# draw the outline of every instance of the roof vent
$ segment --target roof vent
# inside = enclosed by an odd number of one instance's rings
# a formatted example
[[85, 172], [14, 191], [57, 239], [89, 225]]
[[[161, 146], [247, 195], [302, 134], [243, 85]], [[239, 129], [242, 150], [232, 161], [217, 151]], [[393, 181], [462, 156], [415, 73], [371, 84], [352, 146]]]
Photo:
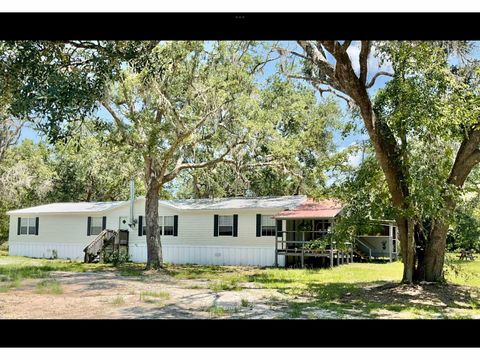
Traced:
[[246, 191], [245, 189], [244, 197], [250, 197], [248, 198], [254, 197], [256, 196], [255, 191], [254, 193], [251, 189], [247, 189]]

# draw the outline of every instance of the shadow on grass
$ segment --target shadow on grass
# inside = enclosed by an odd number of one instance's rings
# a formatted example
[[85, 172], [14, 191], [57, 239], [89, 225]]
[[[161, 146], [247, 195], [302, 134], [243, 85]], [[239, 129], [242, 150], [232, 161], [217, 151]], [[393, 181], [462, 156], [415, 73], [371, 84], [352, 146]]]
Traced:
[[349, 317], [358, 318], [468, 318], [475, 314], [480, 314], [480, 301], [476, 289], [454, 285], [426, 285], [420, 286], [404, 285], [393, 282], [376, 281], [365, 283], [311, 283], [300, 292], [298, 288], [286, 287], [279, 289], [280, 292], [301, 294], [303, 298], [287, 301], [288, 310], [287, 317], [296, 318], [311, 317], [316, 311], [325, 312], [317, 317], [328, 318]]
[[205, 318], [206, 316], [196, 311], [191, 310], [183, 309], [175, 305], [166, 305], [162, 306], [158, 306], [150, 308], [146, 308], [141, 306], [137, 306], [125, 308], [120, 310], [119, 312], [122, 318], [147, 319], [192, 319]]
[[[6, 292], [20, 286], [23, 280], [30, 279], [43, 279], [49, 277], [52, 272], [81, 273], [90, 272], [110, 274], [114, 272], [122, 276], [133, 276], [137, 280], [142, 280], [147, 277], [143, 277], [144, 265], [140, 264], [128, 263], [122, 264], [115, 267], [110, 264], [88, 264], [74, 261], [51, 259], [35, 259], [21, 259], [17, 262], [5, 263], [0, 266], [0, 292]], [[108, 285], [100, 285], [96, 284], [90, 284], [93, 289], [97, 286], [103, 289]], [[87, 278], [83, 281], [89, 283], [91, 280]]]
[[230, 274], [238, 274], [238, 268], [236, 267], [209, 265], [168, 265], [167, 270], [171, 276], [182, 279], [205, 279], [214, 278]]

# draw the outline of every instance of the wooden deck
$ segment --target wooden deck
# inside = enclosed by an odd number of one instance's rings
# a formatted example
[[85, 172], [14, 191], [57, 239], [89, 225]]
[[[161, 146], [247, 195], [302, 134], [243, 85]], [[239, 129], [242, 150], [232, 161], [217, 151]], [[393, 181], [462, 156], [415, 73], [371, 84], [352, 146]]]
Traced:
[[[329, 249], [309, 249], [304, 246], [309, 243], [305, 239], [305, 234], [321, 237], [323, 234], [317, 231], [276, 231], [275, 252], [275, 266], [278, 267], [278, 256], [285, 256], [285, 261], [287, 261], [287, 257], [300, 257], [301, 268], [305, 268], [305, 258], [328, 258], [330, 267], [337, 265], [348, 264], [353, 262], [354, 256], [354, 251], [353, 246], [346, 250], [337, 249], [334, 242], [330, 243]], [[295, 238], [299, 233], [301, 236], [302, 240], [287, 240], [287, 238]], [[345, 243], [348, 245], [353, 245], [349, 243]]]

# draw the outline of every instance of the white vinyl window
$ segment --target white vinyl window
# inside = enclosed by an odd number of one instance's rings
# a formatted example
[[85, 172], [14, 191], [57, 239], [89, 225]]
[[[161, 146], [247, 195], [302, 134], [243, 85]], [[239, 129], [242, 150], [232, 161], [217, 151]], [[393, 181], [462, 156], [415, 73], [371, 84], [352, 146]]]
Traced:
[[21, 218], [20, 223], [20, 234], [23, 235], [35, 235], [36, 233], [36, 218]]
[[164, 218], [163, 216], [159, 216], [158, 218], [159, 232], [160, 235], [163, 235], [163, 224]]
[[164, 216], [163, 219], [164, 219], [163, 230], [163, 235], [173, 235], [174, 233], [174, 216]]
[[97, 235], [101, 233], [102, 232], [103, 224], [103, 218], [101, 217], [91, 217], [90, 230], [90, 235]]
[[275, 236], [276, 230], [276, 222], [272, 215], [262, 215], [262, 221], [261, 226], [262, 232], [262, 236]]
[[219, 216], [218, 219], [218, 234], [221, 236], [233, 236], [233, 215], [229, 216]]
[[[159, 216], [158, 218], [159, 232], [160, 235], [173, 235], [174, 233], [174, 216]], [[145, 234], [146, 233], [144, 229], [144, 236]]]

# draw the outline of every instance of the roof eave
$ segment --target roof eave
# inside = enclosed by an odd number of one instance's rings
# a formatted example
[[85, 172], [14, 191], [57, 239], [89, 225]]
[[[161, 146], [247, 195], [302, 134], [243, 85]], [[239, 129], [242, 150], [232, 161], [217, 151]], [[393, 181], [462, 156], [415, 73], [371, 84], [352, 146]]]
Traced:
[[99, 214], [107, 212], [116, 209], [129, 203], [129, 201], [125, 201], [121, 203], [111, 207], [107, 209], [88, 211], [90, 210], [80, 211], [56, 211], [52, 212], [48, 211], [37, 212], [33, 211], [25, 211], [21, 209], [11, 210], [6, 212], [7, 215], [63, 215], [67, 214], [71, 215], [90, 214]]

